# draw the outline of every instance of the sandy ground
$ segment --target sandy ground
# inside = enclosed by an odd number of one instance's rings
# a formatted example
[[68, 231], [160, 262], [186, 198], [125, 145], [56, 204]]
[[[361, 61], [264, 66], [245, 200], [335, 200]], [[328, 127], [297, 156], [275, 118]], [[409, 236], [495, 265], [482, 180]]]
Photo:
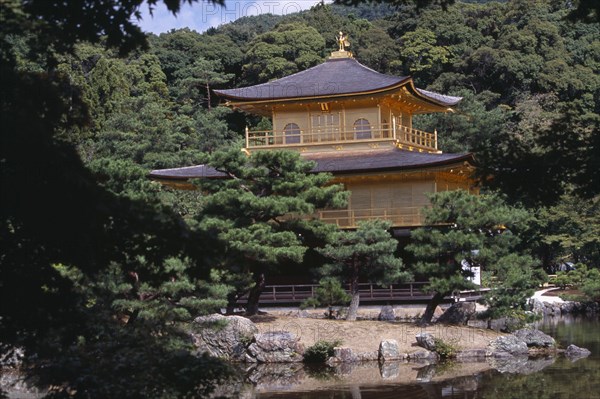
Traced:
[[[503, 334], [491, 330], [468, 327], [456, 326], [433, 325], [425, 328], [418, 327], [413, 322], [384, 322], [368, 320], [359, 320], [355, 322], [348, 322], [341, 320], [332, 320], [294, 317], [288, 316], [295, 311], [291, 308], [285, 309], [266, 309], [265, 315], [256, 316], [252, 318], [261, 332], [276, 331], [288, 331], [297, 335], [306, 347], [313, 345], [317, 340], [341, 341], [341, 345], [352, 348], [356, 352], [364, 352], [377, 351], [381, 341], [385, 339], [394, 339], [398, 342], [401, 353], [410, 353], [421, 349], [416, 346], [415, 334], [422, 332], [429, 332], [447, 342], [455, 344], [460, 350], [485, 348], [491, 340]], [[409, 319], [417, 317], [423, 313], [424, 305], [401, 305], [394, 308], [397, 317]], [[359, 318], [376, 319], [381, 306], [364, 307], [359, 308]], [[543, 295], [548, 291], [556, 288], [549, 288], [535, 292], [533, 297], [548, 302], [563, 302], [559, 297]], [[324, 313], [326, 309], [317, 309], [309, 312], [315, 315]], [[436, 310], [437, 316], [442, 313], [443, 309]], [[477, 304], [477, 311], [482, 310], [481, 306]]]
[[460, 350], [485, 348], [491, 340], [502, 334], [493, 331], [468, 327], [435, 325], [424, 328], [419, 327], [409, 322], [390, 322], [366, 320], [359, 320], [354, 322], [309, 318], [304, 318], [285, 316], [283, 312], [274, 311], [263, 315], [252, 318], [261, 332], [278, 331], [288, 331], [297, 335], [304, 347], [309, 347], [319, 340], [333, 341], [337, 340], [341, 341], [341, 346], [349, 347], [356, 352], [368, 352], [377, 351], [381, 341], [387, 339], [395, 339], [399, 345], [400, 353], [411, 353], [422, 349], [416, 345], [415, 334], [423, 332], [430, 332], [437, 338], [456, 345]]

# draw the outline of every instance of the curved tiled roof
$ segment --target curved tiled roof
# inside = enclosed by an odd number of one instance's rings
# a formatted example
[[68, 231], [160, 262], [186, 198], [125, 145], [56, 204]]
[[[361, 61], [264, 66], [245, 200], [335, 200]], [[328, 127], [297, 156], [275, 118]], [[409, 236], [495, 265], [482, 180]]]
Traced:
[[[339, 174], [359, 172], [380, 171], [406, 170], [440, 166], [459, 162], [472, 160], [472, 154], [468, 153], [456, 154], [445, 154], [423, 153], [392, 148], [375, 150], [347, 152], [335, 152], [304, 154], [303, 159], [315, 161], [317, 165], [312, 172], [329, 172], [335, 174]], [[150, 177], [160, 179], [182, 180], [196, 178], [223, 178], [228, 176], [207, 165], [197, 165], [188, 167], [169, 169], [154, 170], [150, 172]]]
[[462, 100], [462, 97], [450, 96], [441, 94], [426, 90], [418, 88], [416, 88], [416, 91], [425, 96], [435, 100], [439, 102], [450, 106], [455, 105]]
[[[213, 90], [216, 94], [234, 101], [262, 101], [317, 97], [338, 96], [377, 91], [395, 87], [411, 81], [411, 78], [406, 76], [400, 77], [382, 74], [361, 64], [353, 58], [332, 58], [323, 63], [303, 71], [262, 84], [241, 88], [222, 90]], [[425, 98], [446, 106], [452, 106], [459, 102], [461, 98], [441, 95], [423, 90], [417, 89], [417, 94]]]
[[472, 154], [468, 153], [461, 153], [457, 154], [445, 153], [440, 154], [402, 150], [397, 148], [390, 148], [366, 151], [342, 152], [334, 152], [307, 154], [304, 158], [318, 163], [313, 172], [347, 173], [375, 171], [380, 171], [405, 170], [441, 166], [453, 163], [472, 160]]

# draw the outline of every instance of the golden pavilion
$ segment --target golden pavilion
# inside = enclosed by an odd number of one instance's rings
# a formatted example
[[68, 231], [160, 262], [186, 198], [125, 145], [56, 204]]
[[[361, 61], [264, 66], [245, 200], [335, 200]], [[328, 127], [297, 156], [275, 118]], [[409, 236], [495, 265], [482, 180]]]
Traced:
[[[390, 221], [395, 229], [409, 228], [423, 225], [422, 208], [429, 204], [427, 194], [447, 190], [462, 189], [474, 192], [474, 181], [470, 178], [472, 169], [472, 155], [443, 153], [438, 148], [438, 132], [426, 132], [413, 128], [413, 115], [452, 112], [461, 99], [416, 88], [410, 76], [401, 77], [382, 74], [360, 64], [346, 48], [347, 38], [340, 33], [338, 39], [340, 46], [324, 63], [283, 78], [248, 87], [214, 91], [230, 107], [249, 113], [269, 117], [272, 122], [272, 129], [267, 131], [246, 130], [244, 152], [283, 150], [299, 151], [304, 158], [316, 162], [315, 172], [331, 172], [334, 176], [334, 183], [342, 183], [351, 194], [347, 209], [321, 210], [317, 216], [324, 221], [337, 224], [340, 228], [354, 228], [360, 220], [383, 219]], [[219, 173], [203, 165], [151, 171], [151, 178], [175, 182], [195, 178], [218, 177]]]

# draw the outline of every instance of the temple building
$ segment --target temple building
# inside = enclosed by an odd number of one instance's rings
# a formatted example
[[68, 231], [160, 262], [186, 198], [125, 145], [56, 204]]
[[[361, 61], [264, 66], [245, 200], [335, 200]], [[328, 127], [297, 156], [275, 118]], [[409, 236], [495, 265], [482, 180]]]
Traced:
[[[245, 130], [245, 152], [280, 150], [299, 151], [304, 158], [316, 162], [315, 172], [331, 172], [334, 176], [333, 183], [342, 183], [351, 193], [348, 208], [319, 211], [317, 216], [324, 221], [337, 224], [340, 228], [354, 228], [360, 220], [383, 219], [390, 221], [396, 230], [424, 225], [421, 209], [429, 203], [427, 194], [453, 189], [476, 190], [471, 176], [473, 155], [443, 153], [438, 148], [438, 132], [426, 132], [413, 128], [413, 115], [451, 112], [461, 99], [416, 88], [410, 76], [399, 77], [382, 74], [359, 63], [346, 48], [346, 39], [340, 32], [340, 49], [332, 53], [326, 62], [295, 74], [266, 83], [248, 87], [214, 91], [230, 107], [252, 114], [268, 117], [272, 122], [272, 129], [268, 131]], [[160, 181], [181, 182], [194, 178], [218, 177], [219, 173], [203, 165], [151, 171], [151, 177]]]

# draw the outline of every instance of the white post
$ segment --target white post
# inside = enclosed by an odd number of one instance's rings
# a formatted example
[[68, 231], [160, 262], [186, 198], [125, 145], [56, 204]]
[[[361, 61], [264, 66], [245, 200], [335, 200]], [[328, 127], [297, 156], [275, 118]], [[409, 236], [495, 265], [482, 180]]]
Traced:
[[434, 147], [437, 151], [438, 147], [437, 132], [437, 129], [434, 129]]
[[245, 128], [245, 133], [246, 141], [245, 145], [248, 150], [249, 146], [249, 129], [247, 125]]
[[392, 116], [393, 132], [393, 137], [395, 140], [397, 139], [396, 134], [396, 116], [394, 115]]

